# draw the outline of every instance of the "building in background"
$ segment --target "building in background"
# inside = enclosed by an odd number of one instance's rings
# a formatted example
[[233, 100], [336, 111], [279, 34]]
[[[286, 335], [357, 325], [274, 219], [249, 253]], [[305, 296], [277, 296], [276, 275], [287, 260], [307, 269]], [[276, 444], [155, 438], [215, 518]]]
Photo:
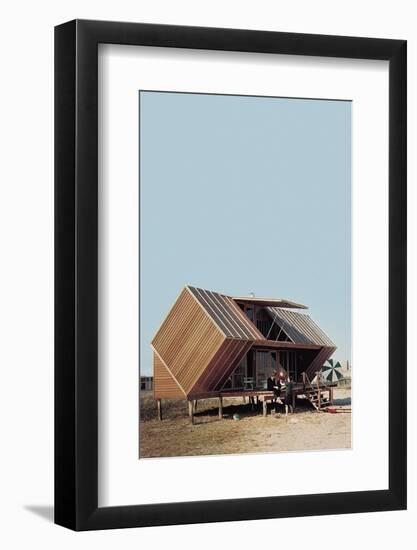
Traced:
[[140, 376], [140, 390], [143, 391], [149, 391], [153, 389], [153, 376]]

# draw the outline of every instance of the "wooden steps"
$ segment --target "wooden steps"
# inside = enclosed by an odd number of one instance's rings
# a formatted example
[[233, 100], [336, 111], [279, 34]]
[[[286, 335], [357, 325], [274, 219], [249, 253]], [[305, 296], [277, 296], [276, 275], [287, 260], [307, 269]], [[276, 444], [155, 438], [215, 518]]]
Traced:
[[306, 388], [304, 395], [314, 408], [318, 411], [323, 411], [327, 409], [327, 407], [331, 405], [330, 399], [324, 395], [325, 391], [320, 390], [320, 400], [319, 397], [319, 392], [312, 388]]
[[326, 411], [329, 406], [332, 405], [333, 395], [333, 384], [326, 385], [320, 383], [319, 372], [316, 372], [317, 380], [318, 381], [313, 385], [304, 371], [303, 376], [303, 386], [304, 384], [303, 392], [306, 398], [317, 411], [320, 412]]

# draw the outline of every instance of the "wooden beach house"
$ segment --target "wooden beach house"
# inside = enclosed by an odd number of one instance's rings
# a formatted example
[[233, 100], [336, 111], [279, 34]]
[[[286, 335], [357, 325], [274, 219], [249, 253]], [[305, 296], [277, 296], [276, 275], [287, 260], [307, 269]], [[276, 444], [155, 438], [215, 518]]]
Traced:
[[[191, 418], [197, 400], [215, 397], [219, 398], [219, 414], [222, 415], [222, 397], [240, 396], [263, 401], [266, 415], [266, 401], [274, 399], [274, 393], [267, 390], [267, 378], [275, 371], [292, 379], [293, 407], [298, 396], [305, 396], [319, 411], [325, 403], [331, 402], [332, 394], [331, 385], [321, 386], [319, 377], [313, 382], [317, 372], [336, 350], [336, 346], [304, 310], [308, 307], [287, 300], [252, 297], [234, 297], [186, 285], [180, 294], [151, 342], [153, 353], [153, 391], [160, 413], [161, 399], [188, 399]], [[329, 392], [328, 399], [324, 395], [325, 390]]]

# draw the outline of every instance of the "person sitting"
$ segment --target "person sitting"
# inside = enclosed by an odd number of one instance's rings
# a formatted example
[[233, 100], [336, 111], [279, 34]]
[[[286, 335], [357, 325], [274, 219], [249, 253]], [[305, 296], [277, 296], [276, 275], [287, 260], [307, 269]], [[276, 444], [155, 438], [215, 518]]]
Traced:
[[281, 384], [276, 372], [274, 371], [271, 375], [267, 380], [267, 387], [268, 391], [273, 391], [274, 393], [275, 399], [276, 399], [280, 397], [281, 389]]

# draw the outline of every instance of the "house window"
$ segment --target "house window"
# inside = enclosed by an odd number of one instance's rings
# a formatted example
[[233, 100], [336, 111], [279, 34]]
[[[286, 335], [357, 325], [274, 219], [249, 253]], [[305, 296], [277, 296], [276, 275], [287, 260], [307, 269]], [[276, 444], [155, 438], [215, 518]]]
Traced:
[[246, 313], [249, 319], [252, 321], [254, 320], [254, 309], [252, 307], [248, 307], [247, 309], [246, 307]]
[[268, 351], [256, 351], [256, 387], [260, 389], [265, 389], [267, 385], [267, 378], [271, 376], [274, 370], [276, 370], [276, 359], [274, 356], [275, 354]]

